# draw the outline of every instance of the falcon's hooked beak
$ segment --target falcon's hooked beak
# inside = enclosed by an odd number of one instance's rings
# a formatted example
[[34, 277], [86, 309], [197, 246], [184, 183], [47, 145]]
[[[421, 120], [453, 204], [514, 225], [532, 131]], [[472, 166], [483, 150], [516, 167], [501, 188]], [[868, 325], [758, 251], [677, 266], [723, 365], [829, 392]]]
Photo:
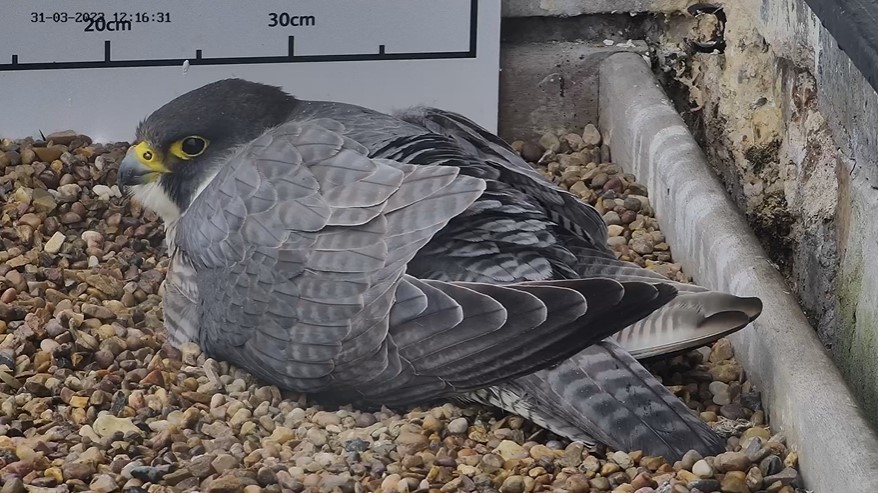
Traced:
[[120, 187], [129, 186], [142, 185], [153, 182], [158, 179], [161, 174], [168, 173], [169, 171], [162, 162], [158, 153], [153, 150], [148, 144], [142, 142], [134, 146], [130, 147], [125, 157], [120, 164], [117, 180]]

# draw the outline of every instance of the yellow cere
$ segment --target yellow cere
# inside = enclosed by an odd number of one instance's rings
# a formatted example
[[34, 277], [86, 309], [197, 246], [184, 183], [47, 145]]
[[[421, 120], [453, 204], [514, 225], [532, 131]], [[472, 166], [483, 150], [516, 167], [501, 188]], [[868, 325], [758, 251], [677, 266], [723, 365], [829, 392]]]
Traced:
[[137, 144], [134, 149], [135, 154], [140, 162], [154, 172], [159, 173], [165, 173], [169, 172], [163, 161], [161, 154], [152, 148], [147, 142], [144, 141]]

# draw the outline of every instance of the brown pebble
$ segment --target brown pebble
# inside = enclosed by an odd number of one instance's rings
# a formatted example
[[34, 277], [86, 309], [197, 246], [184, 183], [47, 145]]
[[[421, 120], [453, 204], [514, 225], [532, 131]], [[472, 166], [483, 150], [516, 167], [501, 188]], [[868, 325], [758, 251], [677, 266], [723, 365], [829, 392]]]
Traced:
[[90, 461], [75, 460], [77, 461], [65, 462], [62, 466], [62, 472], [65, 479], [77, 479], [82, 480], [91, 479], [91, 476], [95, 474], [96, 468], [94, 464]]
[[527, 141], [522, 145], [521, 154], [522, 158], [530, 162], [537, 162], [541, 158], [545, 151], [543, 147], [539, 144], [531, 141]]
[[18, 293], [15, 288], [7, 288], [0, 296], [0, 303], [12, 303], [17, 297]]
[[513, 475], [506, 478], [503, 482], [500, 488], [500, 493], [524, 493], [525, 489], [525, 482], [523, 477], [519, 475]]
[[635, 477], [631, 482], [631, 486], [636, 489], [647, 487], [654, 487], [658, 485], [647, 472], [642, 472]]
[[714, 460], [714, 466], [719, 472], [742, 471], [746, 471], [752, 463], [745, 453], [741, 452], [726, 452], [716, 456]]
[[45, 162], [51, 162], [55, 160], [59, 159], [64, 151], [63, 147], [55, 145], [50, 147], [41, 147], [33, 148], [33, 150], [39, 160]]
[[620, 179], [616, 177], [609, 178], [604, 184], [602, 188], [605, 192], [611, 190], [618, 194], [622, 192], [623, 185]]
[[250, 484], [255, 484], [255, 480], [236, 476], [222, 476], [209, 482], [205, 493], [240, 493], [244, 487]]
[[140, 383], [145, 386], [151, 385], [155, 386], [164, 387], [165, 385], [165, 379], [161, 370], [154, 370], [149, 373], [142, 379]]
[[725, 493], [751, 493], [746, 483], [746, 473], [739, 471], [732, 471], [725, 474], [721, 481], [721, 490]]
[[60, 222], [67, 225], [82, 222], [82, 217], [74, 212], [66, 212], [60, 216]]

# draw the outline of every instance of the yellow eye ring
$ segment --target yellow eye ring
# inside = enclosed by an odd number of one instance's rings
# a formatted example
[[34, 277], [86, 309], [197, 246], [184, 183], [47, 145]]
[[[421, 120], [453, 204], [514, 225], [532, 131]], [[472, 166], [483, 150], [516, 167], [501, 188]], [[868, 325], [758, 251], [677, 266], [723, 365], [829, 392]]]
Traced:
[[209, 143], [209, 141], [201, 136], [188, 136], [173, 143], [170, 148], [170, 152], [180, 159], [188, 160], [198, 156], [204, 153]]

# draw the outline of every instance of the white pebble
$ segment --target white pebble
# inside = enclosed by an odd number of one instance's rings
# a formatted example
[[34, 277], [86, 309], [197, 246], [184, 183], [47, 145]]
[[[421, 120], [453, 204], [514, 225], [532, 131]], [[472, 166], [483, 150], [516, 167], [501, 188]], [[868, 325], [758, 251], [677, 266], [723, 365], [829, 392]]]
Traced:
[[64, 242], [65, 238], [64, 234], [60, 232], [55, 232], [51, 238], [44, 244], [44, 251], [51, 254], [55, 254], [59, 252]]
[[714, 381], [709, 384], [709, 389], [712, 395], [716, 395], [722, 393], [727, 393], [729, 387], [726, 383], [718, 381]]
[[714, 473], [713, 469], [706, 461], [702, 459], [695, 463], [692, 469], [693, 474], [701, 478], [711, 478]]
[[624, 469], [626, 469], [633, 466], [633, 462], [627, 453], [621, 451], [617, 451], [612, 454], [612, 460], [617, 464]]
[[109, 186], [101, 184], [96, 184], [92, 189], [96, 196], [101, 200], [108, 201], [113, 195], [112, 189]]
[[468, 423], [466, 418], [461, 417], [453, 420], [447, 425], [447, 429], [449, 433], [454, 434], [461, 434], [466, 433], [468, 427]]

